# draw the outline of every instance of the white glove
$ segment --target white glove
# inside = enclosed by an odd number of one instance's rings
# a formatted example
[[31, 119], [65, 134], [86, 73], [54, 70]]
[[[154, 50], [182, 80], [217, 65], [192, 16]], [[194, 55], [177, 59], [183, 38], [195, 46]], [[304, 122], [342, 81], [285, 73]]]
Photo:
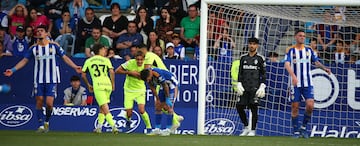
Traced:
[[237, 85], [237, 91], [238, 95], [241, 95], [239, 96], [243, 95], [243, 93], [245, 90], [243, 87], [241, 82], [238, 82]]
[[260, 98], [266, 97], [265, 96], [265, 91], [266, 85], [263, 83], [261, 83], [258, 90], [256, 92], [256, 96]]

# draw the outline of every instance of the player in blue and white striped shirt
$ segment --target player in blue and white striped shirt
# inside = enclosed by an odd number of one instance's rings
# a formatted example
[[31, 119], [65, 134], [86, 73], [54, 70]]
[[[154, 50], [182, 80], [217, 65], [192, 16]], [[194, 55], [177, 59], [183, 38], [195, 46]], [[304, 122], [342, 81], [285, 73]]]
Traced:
[[[29, 61], [29, 60], [34, 59], [34, 88], [33, 93], [36, 98], [36, 113], [38, 120], [39, 125], [38, 132], [47, 132], [49, 128], [49, 120], [51, 116], [53, 105], [54, 98], [56, 98], [56, 87], [59, 82], [60, 84], [60, 77], [58, 64], [58, 60], [59, 56], [70, 66], [76, 70], [76, 72], [81, 73], [81, 67], [77, 66], [70, 58], [66, 56], [64, 50], [56, 44], [51, 42], [47, 39], [48, 35], [47, 31], [46, 26], [41, 25], [37, 27], [38, 38], [38, 42], [34, 45], [30, 47], [28, 51], [25, 55], [23, 59], [19, 62], [11, 69], [7, 69], [4, 73], [5, 76], [10, 76], [18, 70], [25, 66]], [[45, 123], [43, 120], [43, 112], [42, 110], [44, 98], [46, 99], [46, 114]]]
[[[291, 110], [292, 122], [294, 133], [293, 137], [298, 139], [301, 135], [305, 138], [309, 137], [306, 131], [306, 125], [310, 120], [314, 105], [314, 95], [311, 71], [311, 63], [315, 62], [315, 65], [325, 71], [329, 74], [331, 74], [331, 71], [319, 62], [319, 60], [317, 56], [309, 46], [304, 45], [305, 38], [305, 34], [303, 30], [297, 30], [295, 33], [296, 44], [288, 48], [287, 47], [285, 58], [285, 68], [288, 72], [290, 76], [291, 80], [291, 94], [292, 94], [291, 98], [292, 106]], [[306, 105], [306, 110], [305, 110], [303, 122], [299, 129], [298, 116], [299, 104], [302, 95], [305, 99]]]
[[[149, 87], [151, 90], [157, 101], [160, 101], [160, 105], [156, 102], [155, 109], [155, 128], [153, 132], [155, 134], [160, 134], [163, 136], [169, 136], [171, 131], [170, 130], [172, 126], [172, 122], [174, 109], [174, 100], [178, 92], [178, 81], [175, 76], [175, 75], [168, 71], [163, 69], [157, 68], [153, 68], [151, 69], [145, 69], [141, 71], [140, 75], [142, 80], [143, 80], [148, 83]], [[169, 112], [166, 113], [167, 121], [166, 129], [164, 130], [160, 133], [162, 114], [162, 109], [164, 109]], [[160, 85], [160, 89], [159, 94], [157, 94], [156, 87], [158, 85]]]

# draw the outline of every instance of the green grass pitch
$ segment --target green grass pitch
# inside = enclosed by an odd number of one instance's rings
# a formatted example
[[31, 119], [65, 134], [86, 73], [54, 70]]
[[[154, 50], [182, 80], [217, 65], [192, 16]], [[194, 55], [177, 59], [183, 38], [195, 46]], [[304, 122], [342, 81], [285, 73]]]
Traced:
[[149, 136], [142, 134], [127, 134], [119, 133], [121, 134], [104, 133], [100, 134], [80, 132], [65, 132], [51, 131], [48, 133], [36, 133], [33, 131], [8, 131], [0, 130], [0, 145], [3, 146], [360, 146], [360, 139], [328, 138], [294, 139], [290, 137], [266, 137], [262, 136], [250, 137], [228, 136], [216, 136], [194, 135], [172, 135], [167, 137], [155, 136]]

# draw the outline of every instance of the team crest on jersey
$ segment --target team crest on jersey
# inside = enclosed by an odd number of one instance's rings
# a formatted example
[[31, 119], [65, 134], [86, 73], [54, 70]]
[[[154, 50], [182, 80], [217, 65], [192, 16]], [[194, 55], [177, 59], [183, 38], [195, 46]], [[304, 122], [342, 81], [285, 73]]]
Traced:
[[254, 63], [256, 66], [258, 62], [257, 58], [255, 61], [254, 59]]
[[308, 51], [307, 50], [306, 56], [310, 56], [310, 52]]
[[49, 52], [52, 53], [53, 51], [52, 47], [51, 49], [50, 47]]
[[244, 64], [248, 63], [246, 62], [248, 61], [244, 61]]

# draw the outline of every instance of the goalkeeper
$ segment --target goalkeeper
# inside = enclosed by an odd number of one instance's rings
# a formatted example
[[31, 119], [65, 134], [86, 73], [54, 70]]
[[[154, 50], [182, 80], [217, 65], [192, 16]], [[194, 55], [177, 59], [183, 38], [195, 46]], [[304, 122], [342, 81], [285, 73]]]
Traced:
[[[237, 93], [240, 97], [240, 101], [236, 105], [237, 111], [244, 126], [243, 132], [239, 136], [255, 136], [255, 131], [258, 118], [258, 108], [259, 98], [263, 98], [265, 96], [265, 92], [266, 84], [265, 86], [266, 75], [265, 60], [263, 56], [257, 54], [257, 50], [259, 42], [258, 38], [250, 38], [248, 41], [248, 46], [249, 52], [241, 56], [239, 60], [232, 62], [231, 75], [233, 82], [234, 88]], [[252, 113], [252, 123], [250, 128], [244, 109], [249, 108]]]

